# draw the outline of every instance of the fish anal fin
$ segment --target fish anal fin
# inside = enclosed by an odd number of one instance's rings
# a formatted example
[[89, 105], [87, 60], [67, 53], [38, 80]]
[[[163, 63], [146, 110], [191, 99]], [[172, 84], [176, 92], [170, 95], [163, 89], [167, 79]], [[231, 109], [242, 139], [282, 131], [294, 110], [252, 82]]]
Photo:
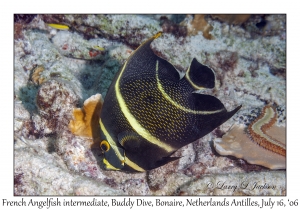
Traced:
[[223, 104], [218, 98], [214, 97], [214, 96], [197, 93], [192, 93], [190, 97], [190, 100], [193, 105], [195, 110], [200, 110], [205, 112], [205, 111], [209, 112], [214, 111], [220, 112], [225, 111], [225, 108]]
[[191, 63], [190, 66], [187, 71], [185, 77], [188, 81], [196, 90], [208, 88], [214, 88], [215, 86], [215, 75], [212, 69], [207, 66], [204, 65], [199, 62], [194, 58]]

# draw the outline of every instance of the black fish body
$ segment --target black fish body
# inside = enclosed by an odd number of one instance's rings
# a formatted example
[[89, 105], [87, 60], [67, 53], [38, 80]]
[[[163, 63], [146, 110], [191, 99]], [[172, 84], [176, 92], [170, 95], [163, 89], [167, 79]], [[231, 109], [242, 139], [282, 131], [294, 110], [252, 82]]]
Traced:
[[143, 171], [152, 169], [158, 167], [178, 158], [174, 157], [170, 157], [176, 150], [202, 137], [226, 121], [239, 110], [240, 106], [230, 112], [227, 111], [222, 103], [215, 97], [198, 93], [194, 93], [195, 90], [207, 88], [213, 88], [215, 84], [215, 76], [213, 71], [208, 67], [201, 64], [194, 58], [185, 76], [181, 80], [179, 74], [175, 68], [170, 63], [154, 54], [150, 47], [151, 42], [161, 34], [158, 34], [144, 43], [131, 55], [122, 68], [115, 77], [108, 91], [101, 111], [100, 120], [101, 135], [102, 141], [100, 146], [104, 151], [105, 157], [103, 161], [107, 169], [131, 171]]

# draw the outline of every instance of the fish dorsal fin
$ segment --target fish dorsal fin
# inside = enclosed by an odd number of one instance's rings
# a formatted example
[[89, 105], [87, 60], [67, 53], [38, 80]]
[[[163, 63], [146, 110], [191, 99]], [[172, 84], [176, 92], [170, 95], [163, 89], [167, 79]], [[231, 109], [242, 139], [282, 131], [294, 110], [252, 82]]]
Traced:
[[215, 86], [215, 75], [212, 69], [204, 65], [199, 62], [194, 58], [191, 63], [190, 66], [187, 71], [185, 77], [192, 86], [197, 90], [208, 88], [214, 88]]
[[145, 63], [139, 61], [143, 60], [147, 61], [150, 59], [147, 57], [151, 57], [154, 55], [156, 56], [152, 50], [151, 50], [150, 46], [152, 42], [152, 41], [156, 39], [162, 35], [162, 32], [158, 32], [158, 33], [141, 44], [130, 56], [127, 61], [127, 63], [133, 62], [135, 66], [136, 65], [140, 65], [140, 63], [143, 68]]

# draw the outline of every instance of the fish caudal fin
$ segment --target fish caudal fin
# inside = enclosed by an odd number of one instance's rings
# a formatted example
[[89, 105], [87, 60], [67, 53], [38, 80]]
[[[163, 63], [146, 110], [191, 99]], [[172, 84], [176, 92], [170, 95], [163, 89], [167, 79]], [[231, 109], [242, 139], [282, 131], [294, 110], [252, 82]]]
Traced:
[[227, 112], [227, 114], [226, 118], [227, 118], [224, 122], [231, 118], [242, 106], [243, 105], [241, 105], [237, 107], [233, 110], [229, 112]]
[[242, 105], [239, 106], [235, 108], [235, 109], [226, 113], [221, 117], [220, 118], [219, 125], [215, 126], [216, 127], [222, 124], [232, 117], [242, 106]]

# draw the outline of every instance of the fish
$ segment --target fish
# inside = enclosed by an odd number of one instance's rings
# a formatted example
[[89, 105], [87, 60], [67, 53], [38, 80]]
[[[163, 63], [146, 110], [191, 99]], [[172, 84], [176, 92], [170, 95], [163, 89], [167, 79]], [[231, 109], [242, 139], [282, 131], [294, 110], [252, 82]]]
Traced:
[[69, 30], [69, 26], [61, 24], [57, 24], [51, 23], [48, 24], [47, 22], [47, 25], [55, 29], [64, 30]]
[[139, 46], [130, 56], [116, 75], [111, 84], [105, 97], [101, 112], [99, 121], [100, 127], [100, 147], [104, 154], [103, 163], [106, 170], [119, 170], [129, 172], [142, 172], [151, 170], [176, 160], [181, 157], [171, 157], [178, 149], [201, 138], [232, 117], [241, 107], [241, 105], [228, 112], [220, 100], [213, 96], [197, 93], [194, 91], [214, 88], [215, 84], [215, 74], [211, 68], [200, 63], [194, 58], [182, 79], [179, 73], [172, 64], [156, 55], [152, 50], [150, 46], [151, 42], [161, 36], [162, 32], [159, 32]]
[[105, 48], [101, 47], [97, 45], [96, 45], [92, 47], [92, 49], [100, 51], [105, 51]]

